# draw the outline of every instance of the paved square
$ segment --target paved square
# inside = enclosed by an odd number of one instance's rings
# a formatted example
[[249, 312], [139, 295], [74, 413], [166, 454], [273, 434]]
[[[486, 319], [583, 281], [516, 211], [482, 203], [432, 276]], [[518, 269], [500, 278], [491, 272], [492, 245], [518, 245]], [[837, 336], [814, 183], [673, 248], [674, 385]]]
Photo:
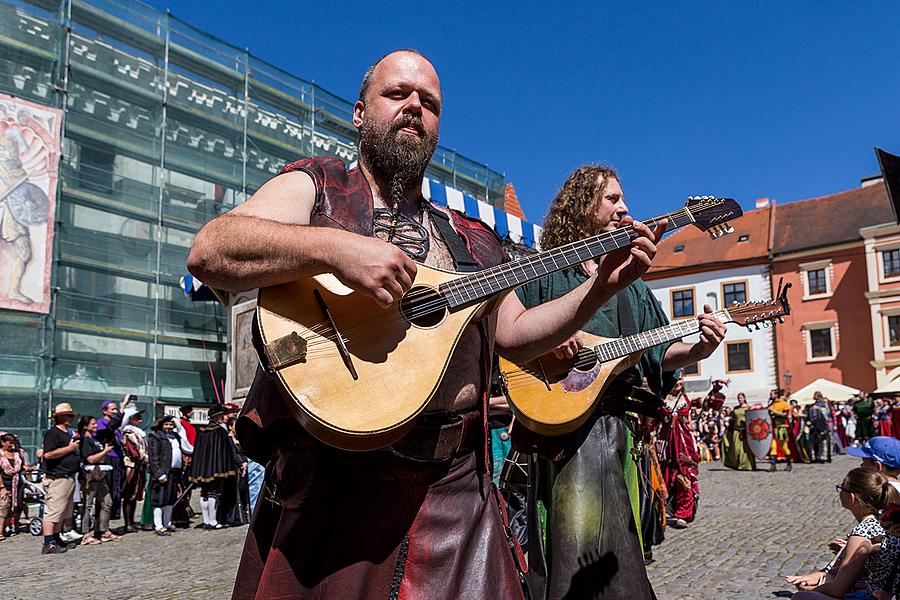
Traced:
[[[844, 456], [827, 465], [797, 465], [792, 472], [734, 472], [716, 463], [702, 465], [700, 478], [701, 500], [698, 518], [687, 530], [667, 530], [665, 543], [655, 549], [655, 560], [648, 572], [660, 600], [692, 600], [774, 598], [792, 590], [783, 581], [783, 576], [811, 570], [827, 562], [830, 556], [826, 543], [845, 534], [852, 526], [852, 516], [840, 506], [833, 486], [860, 461]], [[128, 535], [116, 542], [77, 548], [63, 555], [40, 556], [40, 538], [22, 534], [0, 543], [0, 551], [5, 565], [2, 597], [27, 600], [46, 595], [117, 600], [134, 598], [185, 599], [220, 599], [229, 597], [247, 527], [209, 532], [193, 529], [160, 538], [151, 531]]]

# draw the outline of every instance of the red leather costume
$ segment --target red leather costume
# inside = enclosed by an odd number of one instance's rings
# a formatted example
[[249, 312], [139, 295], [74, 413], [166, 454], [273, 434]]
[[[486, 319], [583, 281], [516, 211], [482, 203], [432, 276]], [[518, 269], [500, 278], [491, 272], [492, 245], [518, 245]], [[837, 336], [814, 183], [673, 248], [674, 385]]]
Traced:
[[[524, 597], [516, 564], [522, 565], [520, 551], [514, 557], [504, 527], [505, 521], [487, 470], [484, 434], [475, 448], [440, 463], [421, 463], [398, 457], [388, 450], [361, 453], [341, 451], [316, 441], [292, 418], [269, 377], [259, 370], [238, 423], [238, 435], [250, 458], [267, 465], [265, 485], [256, 506], [235, 584], [233, 598], [376, 599], [438, 600], [449, 599], [492, 600]], [[373, 199], [366, 179], [356, 168], [348, 171], [338, 159], [318, 158], [298, 161], [284, 168], [283, 172], [302, 170], [313, 178], [318, 193], [310, 221], [313, 226], [335, 227], [371, 237], [373, 226]], [[502, 262], [506, 257], [494, 233], [479, 221], [452, 212], [452, 221], [469, 251], [484, 268]], [[495, 317], [481, 323], [483, 374], [489, 379]], [[277, 496], [278, 504], [266, 497]]]

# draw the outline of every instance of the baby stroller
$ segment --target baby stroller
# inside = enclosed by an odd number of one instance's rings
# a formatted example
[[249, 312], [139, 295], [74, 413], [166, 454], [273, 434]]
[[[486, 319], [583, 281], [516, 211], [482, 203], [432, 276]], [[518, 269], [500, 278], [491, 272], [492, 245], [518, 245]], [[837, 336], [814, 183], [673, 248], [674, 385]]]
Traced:
[[39, 515], [31, 518], [28, 527], [28, 532], [34, 536], [38, 536], [42, 535], [42, 520], [44, 512], [44, 501], [45, 493], [41, 482], [43, 478], [42, 471], [29, 471], [23, 474], [22, 482], [24, 486], [24, 503], [28, 508], [29, 515]]

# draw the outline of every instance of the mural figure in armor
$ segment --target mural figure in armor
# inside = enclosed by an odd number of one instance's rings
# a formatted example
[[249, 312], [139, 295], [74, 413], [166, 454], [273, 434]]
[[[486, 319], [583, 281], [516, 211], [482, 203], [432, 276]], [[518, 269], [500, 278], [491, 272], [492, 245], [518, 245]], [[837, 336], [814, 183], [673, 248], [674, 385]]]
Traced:
[[53, 228], [53, 204], [50, 199], [55, 195], [60, 144], [59, 137], [60, 111], [44, 107], [0, 94], [0, 308], [47, 312], [49, 305], [49, 281]]

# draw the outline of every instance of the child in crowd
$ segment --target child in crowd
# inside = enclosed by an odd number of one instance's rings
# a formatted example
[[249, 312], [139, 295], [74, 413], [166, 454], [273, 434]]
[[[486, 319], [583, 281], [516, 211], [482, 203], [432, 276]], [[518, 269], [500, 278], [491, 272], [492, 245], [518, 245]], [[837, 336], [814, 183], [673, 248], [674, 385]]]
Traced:
[[900, 473], [900, 440], [892, 437], [877, 436], [869, 439], [862, 446], [847, 449], [848, 454], [862, 459], [861, 467], [881, 472], [891, 481], [893, 486], [900, 491], [900, 481], [898, 477]]
[[885, 535], [878, 553], [871, 558], [867, 564], [870, 571], [867, 590], [876, 600], [892, 600], [900, 597], [900, 493], [894, 485], [886, 482], [884, 492], [887, 498], [886, 507], [882, 512], [880, 521], [885, 531]]
[[867, 571], [873, 568], [872, 562], [877, 554], [878, 544], [884, 538], [885, 533], [878, 516], [891, 498], [886, 491], [897, 493], [883, 474], [870, 469], [857, 468], [850, 471], [841, 483], [836, 486], [842, 506], [853, 515], [858, 523], [848, 535], [845, 543], [833, 542], [830, 546], [837, 555], [824, 570], [802, 575], [787, 577], [786, 581], [801, 590], [792, 596], [792, 600], [826, 600], [840, 598], [859, 600], [871, 600], [875, 597], [867, 588]]

